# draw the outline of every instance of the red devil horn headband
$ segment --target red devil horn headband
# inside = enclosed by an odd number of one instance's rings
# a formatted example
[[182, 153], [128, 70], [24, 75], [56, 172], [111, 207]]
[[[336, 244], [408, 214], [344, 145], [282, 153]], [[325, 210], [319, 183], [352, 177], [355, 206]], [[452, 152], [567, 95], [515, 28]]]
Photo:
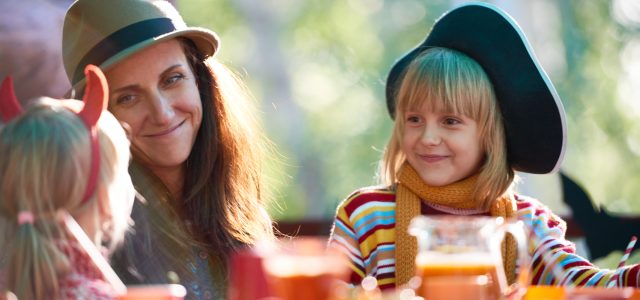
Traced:
[[89, 176], [86, 189], [81, 203], [85, 203], [94, 193], [97, 183], [97, 179], [99, 171], [100, 158], [99, 143], [96, 125], [102, 113], [107, 108], [108, 94], [108, 86], [105, 76], [99, 68], [93, 65], [87, 65], [84, 72], [87, 79], [87, 84], [83, 98], [84, 106], [82, 110], [78, 114], [85, 124], [90, 132], [91, 144], [91, 163]]
[[[88, 65], [85, 69], [85, 75], [88, 81], [85, 94], [83, 98], [84, 108], [78, 114], [85, 124], [89, 129], [93, 128], [97, 123], [101, 115], [102, 111], [106, 109], [108, 97], [108, 87], [105, 76], [99, 68], [93, 65]], [[0, 87], [0, 112], [3, 122], [8, 123], [16, 117], [21, 114], [23, 110], [14, 92], [12, 76], [7, 76], [3, 81]]]
[[3, 81], [0, 87], [0, 114], [2, 118], [3, 122], [8, 123], [9, 122], [18, 115], [22, 113], [22, 109], [18, 101], [14, 91], [13, 85], [13, 81], [11, 76], [7, 76]]
[[[91, 154], [90, 171], [86, 189], [83, 197], [81, 203], [85, 203], [94, 193], [97, 183], [97, 179], [99, 171], [100, 155], [98, 138], [96, 125], [103, 111], [106, 109], [108, 101], [108, 86], [105, 76], [99, 68], [93, 65], [88, 65], [85, 69], [85, 75], [87, 78], [87, 84], [83, 99], [84, 105], [81, 111], [77, 114], [89, 131], [91, 142]], [[7, 123], [22, 113], [22, 109], [14, 92], [12, 79], [8, 76], [3, 82], [0, 88], [0, 114], [4, 122]]]
[[107, 107], [108, 93], [108, 85], [105, 76], [99, 68], [93, 65], [87, 65], [84, 72], [87, 79], [87, 84], [83, 98], [84, 106], [82, 110], [78, 114], [89, 129], [94, 128], [102, 113]]

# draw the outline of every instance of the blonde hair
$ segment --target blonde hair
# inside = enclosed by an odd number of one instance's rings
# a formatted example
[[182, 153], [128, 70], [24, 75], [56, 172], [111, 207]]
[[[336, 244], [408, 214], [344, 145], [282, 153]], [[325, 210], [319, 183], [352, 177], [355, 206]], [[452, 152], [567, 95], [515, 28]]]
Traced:
[[510, 192], [515, 173], [508, 164], [505, 135], [502, 117], [491, 82], [482, 68], [476, 61], [457, 51], [444, 48], [430, 48], [414, 59], [407, 68], [395, 98], [396, 99], [395, 122], [392, 133], [379, 168], [380, 183], [391, 185], [396, 182], [398, 171], [407, 158], [401, 149], [401, 144], [405, 122], [404, 113], [408, 110], [426, 107], [438, 111], [440, 110], [468, 116], [477, 122], [480, 133], [481, 148], [485, 153], [485, 160], [480, 170], [478, 181], [473, 196], [480, 208], [488, 209], [495, 199]]
[[[121, 241], [128, 226], [134, 191], [127, 170], [129, 159], [129, 143], [123, 128], [109, 112], [103, 112], [97, 126], [100, 149], [100, 168], [96, 190], [86, 203], [80, 203], [87, 185], [90, 162], [90, 141], [88, 129], [77, 115], [67, 107], [79, 105], [79, 101], [41, 98], [21, 115], [0, 129], [0, 249], [4, 249], [0, 256], [4, 263], [0, 267], [7, 277], [7, 287], [20, 299], [42, 299], [59, 295], [58, 280], [73, 268], [68, 258], [56, 246], [56, 242], [63, 242], [69, 238], [63, 225], [55, 215], [60, 210], [68, 211], [75, 219], [88, 216], [96, 222], [90, 225], [103, 233], [112, 249]], [[34, 215], [34, 223], [18, 224], [17, 215], [26, 210]]]

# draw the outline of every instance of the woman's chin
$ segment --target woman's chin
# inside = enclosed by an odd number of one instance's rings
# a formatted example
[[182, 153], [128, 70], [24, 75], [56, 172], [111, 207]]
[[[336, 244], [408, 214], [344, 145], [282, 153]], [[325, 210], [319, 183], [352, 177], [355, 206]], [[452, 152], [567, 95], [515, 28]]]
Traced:
[[153, 170], [157, 169], [158, 170], [168, 170], [176, 168], [183, 166], [186, 162], [188, 155], [172, 155], [166, 154], [168, 155], [158, 155], [148, 156], [142, 160], [144, 164], [148, 167]]

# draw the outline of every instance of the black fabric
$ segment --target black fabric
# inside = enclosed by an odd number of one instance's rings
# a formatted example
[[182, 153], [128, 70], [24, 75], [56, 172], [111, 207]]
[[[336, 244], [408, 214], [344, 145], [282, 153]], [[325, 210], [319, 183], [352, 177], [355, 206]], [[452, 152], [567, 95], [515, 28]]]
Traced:
[[125, 284], [164, 284], [171, 283], [168, 273], [176, 270], [166, 263], [168, 262], [157, 252], [153, 250], [161, 246], [150, 225], [147, 214], [145, 213], [146, 207], [140, 200], [136, 199], [132, 212], [132, 218], [136, 223], [127, 234], [122, 247], [117, 250], [111, 257], [110, 262], [111, 266]]
[[[195, 247], [193, 252], [186, 254], [175, 248], [163, 238], [154, 225], [153, 218], [149, 212], [151, 208], [144, 202], [136, 199], [131, 216], [135, 223], [132, 229], [126, 236], [123, 245], [113, 253], [110, 259], [110, 264], [120, 279], [127, 285], [167, 284], [176, 283], [183, 285], [187, 291], [186, 299], [190, 300], [211, 299], [224, 299], [227, 285], [226, 278], [221, 278], [214, 268], [215, 262], [209, 258], [205, 260], [198, 257], [198, 251]], [[176, 261], [183, 261], [184, 265], [176, 265]]]
[[387, 108], [394, 119], [396, 101], [395, 97], [405, 71], [412, 60], [430, 47], [442, 47], [459, 51], [476, 60], [483, 68], [492, 82], [504, 120], [507, 140], [508, 159], [511, 166], [518, 171], [539, 174], [547, 173], [553, 170], [562, 154], [564, 143], [562, 115], [563, 110], [556, 101], [557, 95], [546, 74], [535, 63], [533, 53], [529, 53], [526, 46], [527, 42], [521, 31], [507, 15], [486, 4], [468, 4], [452, 10], [437, 20], [425, 41], [396, 61], [388, 75], [386, 89]]
[[607, 256], [611, 251], [624, 251], [632, 236], [640, 236], [640, 217], [625, 217], [608, 213], [607, 211], [598, 207], [594, 206], [590, 197], [584, 189], [572, 179], [561, 171], [560, 173], [562, 185], [564, 202], [571, 208], [573, 218], [584, 233], [587, 246], [589, 250], [590, 257], [594, 259]]
[[81, 59], [74, 72], [72, 86], [84, 78], [83, 70], [87, 64], [101, 65], [105, 60], [130, 47], [146, 40], [151, 39], [176, 30], [176, 28], [171, 19], [167, 18], [156, 18], [138, 22], [124, 27], [108, 36], [96, 45]]

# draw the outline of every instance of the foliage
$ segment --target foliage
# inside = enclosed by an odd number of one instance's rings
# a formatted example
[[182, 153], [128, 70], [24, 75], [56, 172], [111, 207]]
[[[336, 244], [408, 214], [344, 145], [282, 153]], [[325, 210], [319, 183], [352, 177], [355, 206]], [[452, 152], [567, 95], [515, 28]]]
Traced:
[[[392, 124], [385, 107], [384, 86], [387, 72], [395, 59], [423, 40], [434, 21], [441, 13], [461, 1], [373, 0], [178, 0], [178, 6], [189, 23], [211, 28], [221, 36], [223, 46], [218, 58], [240, 71], [259, 101], [266, 130], [281, 155], [269, 162], [270, 186], [280, 207], [274, 206], [272, 212], [278, 219], [331, 218], [338, 202], [357, 188], [373, 184], [377, 163], [386, 144]], [[617, 1], [493, 1], [523, 17], [522, 25], [563, 100], [567, 114], [569, 144], [563, 169], [585, 186], [595, 201], [611, 210], [640, 214], [640, 162], [640, 152], [640, 105], [628, 98], [639, 93], [631, 82], [639, 77], [640, 49], [637, 34], [640, 15], [628, 15], [625, 23], [615, 16]]]

